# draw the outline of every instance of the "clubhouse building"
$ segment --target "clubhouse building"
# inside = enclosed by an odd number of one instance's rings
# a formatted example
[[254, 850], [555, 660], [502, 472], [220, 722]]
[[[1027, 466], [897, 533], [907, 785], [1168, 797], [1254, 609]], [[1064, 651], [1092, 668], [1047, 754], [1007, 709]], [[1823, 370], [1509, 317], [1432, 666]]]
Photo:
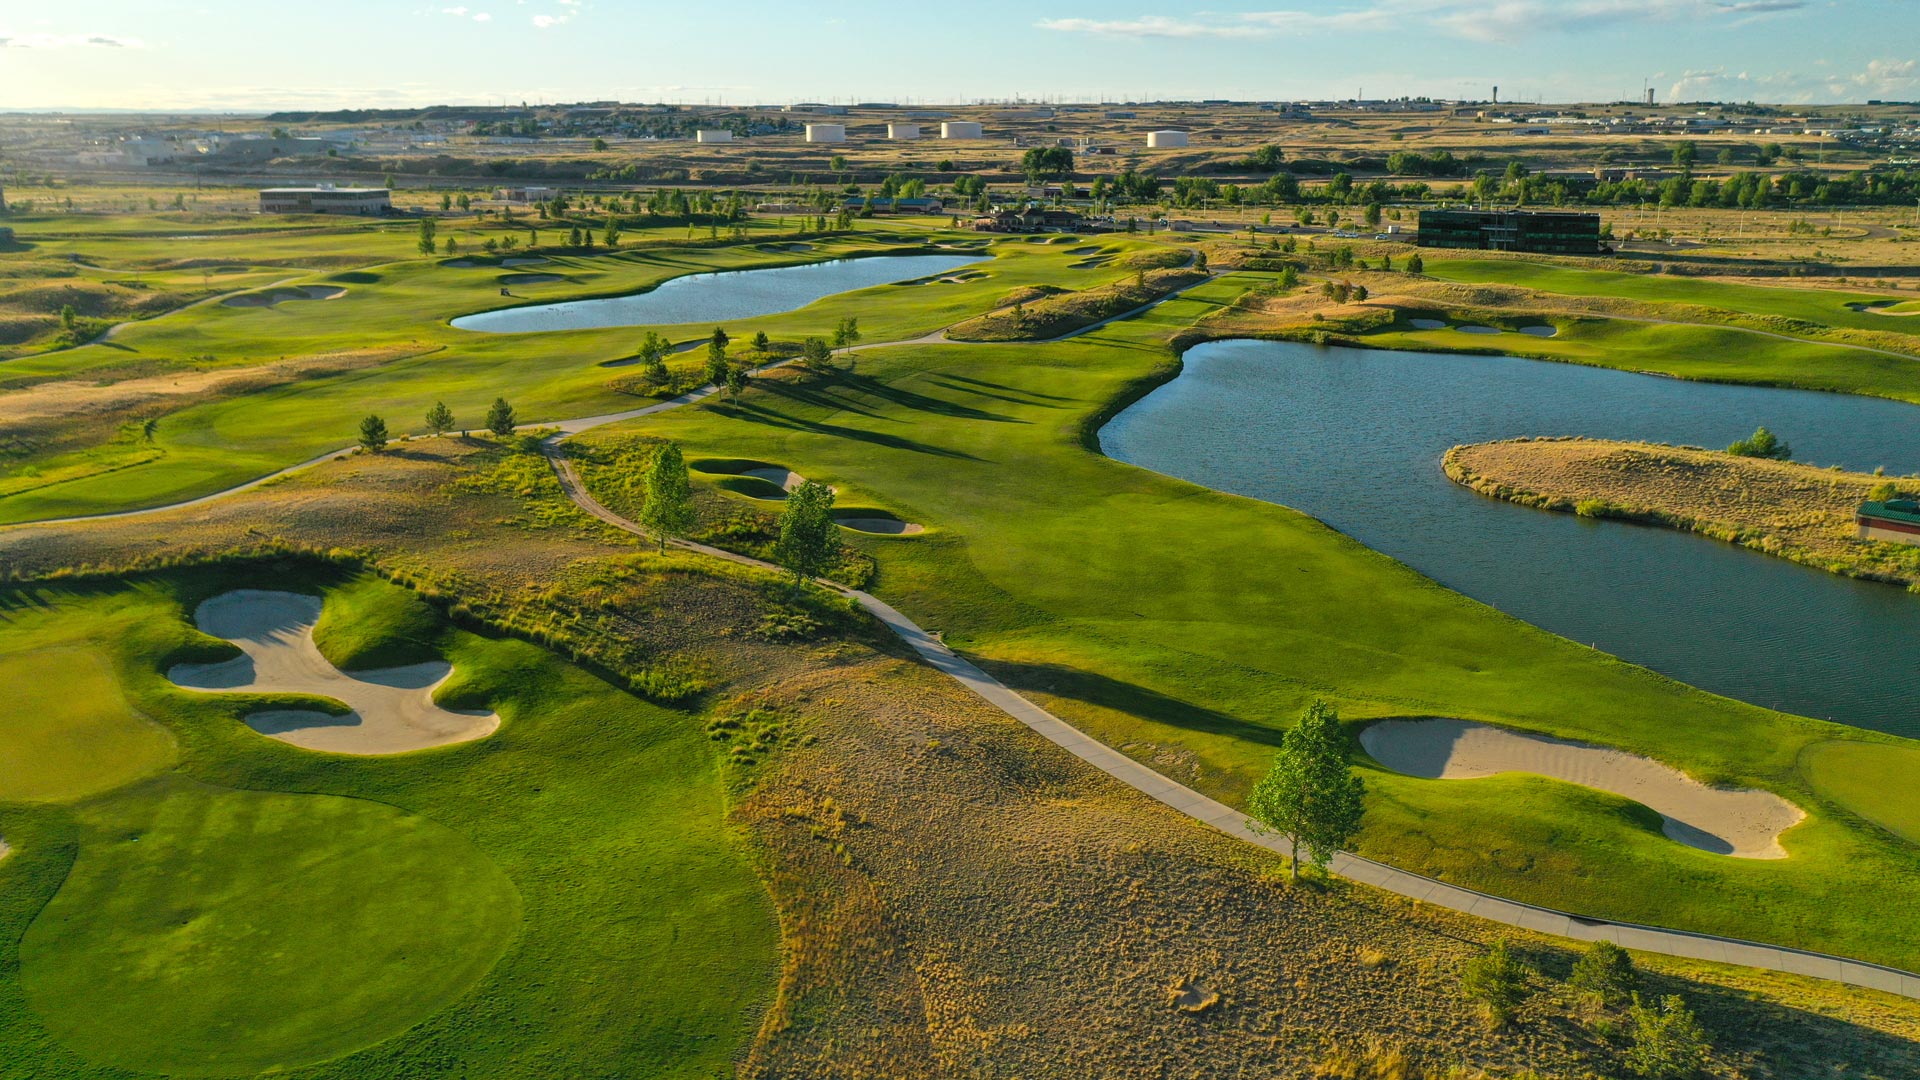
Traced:
[[262, 188], [259, 193], [259, 211], [263, 213], [284, 214], [335, 214], [377, 216], [391, 213], [391, 196], [388, 188], [345, 188], [323, 185], [311, 187]]
[[1592, 255], [1602, 253], [1600, 216], [1596, 213], [1540, 212], [1513, 210], [1421, 210], [1416, 244], [1422, 247], [1506, 251], [1552, 254]]
[[1858, 537], [1864, 540], [1920, 546], [1920, 502], [1910, 499], [1895, 499], [1882, 502], [1865, 502], [1857, 513]]

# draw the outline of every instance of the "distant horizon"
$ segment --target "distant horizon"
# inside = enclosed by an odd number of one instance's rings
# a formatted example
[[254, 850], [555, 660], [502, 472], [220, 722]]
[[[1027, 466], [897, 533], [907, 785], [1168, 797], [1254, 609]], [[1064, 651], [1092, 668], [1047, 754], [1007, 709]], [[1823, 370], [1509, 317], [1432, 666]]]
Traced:
[[16, 112], [246, 113], [535, 101], [627, 100], [739, 106], [812, 99], [936, 103], [1061, 99], [1088, 102], [1206, 99], [1275, 100], [1423, 97], [1478, 100], [1499, 85], [1502, 99], [1559, 103], [1637, 101], [1652, 87], [1660, 103], [1737, 102], [1833, 106], [1920, 98], [1920, 62], [1893, 29], [1911, 22], [1911, 0], [1314, 0], [1225, 1], [1205, 11], [1172, 14], [1082, 0], [981, 0], [961, 16], [919, 9], [822, 15], [761, 0], [738, 0], [722, 25], [700, 8], [592, 0], [430, 0], [415, 7], [382, 0], [338, 0], [323, 8], [273, 8], [227, 0], [68, 0], [57, 7], [0, 15], [0, 109]]

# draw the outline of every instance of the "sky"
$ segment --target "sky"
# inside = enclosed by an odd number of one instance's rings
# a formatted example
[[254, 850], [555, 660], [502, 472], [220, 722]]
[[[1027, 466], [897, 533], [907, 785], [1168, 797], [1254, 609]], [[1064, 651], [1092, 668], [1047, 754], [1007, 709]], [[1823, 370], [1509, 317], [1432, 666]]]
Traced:
[[877, 101], [1273, 99], [1422, 96], [1485, 99], [1498, 84], [1502, 100], [1588, 101], [1636, 98], [1650, 85], [1662, 102], [1710, 100], [1798, 103], [1920, 98], [1920, 0], [1264, 0], [1192, 10], [1159, 0], [973, 0], [966, 4], [812, 5], [741, 0], [714, 5], [601, 0], [65, 0], [0, 0], [0, 109], [266, 110], [607, 100], [734, 104]]

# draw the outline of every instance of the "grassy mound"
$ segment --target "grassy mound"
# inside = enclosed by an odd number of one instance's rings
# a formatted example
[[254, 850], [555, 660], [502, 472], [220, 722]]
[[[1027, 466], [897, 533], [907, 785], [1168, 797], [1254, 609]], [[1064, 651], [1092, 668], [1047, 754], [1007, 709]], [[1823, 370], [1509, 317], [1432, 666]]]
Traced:
[[445, 624], [431, 606], [413, 592], [395, 588], [371, 574], [360, 574], [330, 591], [314, 632], [315, 642], [325, 656], [343, 671], [366, 670], [402, 666], [441, 658], [435, 641], [445, 630]]
[[248, 1072], [319, 1061], [398, 1035], [468, 991], [497, 960], [518, 927], [520, 900], [503, 872], [471, 843], [440, 824], [362, 799], [236, 791], [176, 781], [122, 796], [89, 811], [74, 870], [20, 944], [21, 978], [29, 1001], [58, 1039], [92, 1062], [137, 1070], [202, 1075]]
[[1017, 307], [1011, 306], [958, 323], [947, 332], [955, 340], [988, 342], [997, 341], [1044, 340], [1060, 336], [1141, 307], [1205, 279], [1205, 272], [1183, 269], [1141, 270], [1135, 278], [1082, 291], [1040, 296]]

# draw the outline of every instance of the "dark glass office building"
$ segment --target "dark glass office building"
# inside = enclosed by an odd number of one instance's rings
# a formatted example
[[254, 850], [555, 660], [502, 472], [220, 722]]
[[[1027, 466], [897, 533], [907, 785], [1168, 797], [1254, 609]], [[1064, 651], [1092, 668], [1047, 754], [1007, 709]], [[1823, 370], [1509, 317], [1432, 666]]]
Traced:
[[1418, 246], [1424, 247], [1580, 255], [1600, 254], [1601, 217], [1594, 213], [1540, 212], [1509, 210], [1422, 210], [1419, 217]]

